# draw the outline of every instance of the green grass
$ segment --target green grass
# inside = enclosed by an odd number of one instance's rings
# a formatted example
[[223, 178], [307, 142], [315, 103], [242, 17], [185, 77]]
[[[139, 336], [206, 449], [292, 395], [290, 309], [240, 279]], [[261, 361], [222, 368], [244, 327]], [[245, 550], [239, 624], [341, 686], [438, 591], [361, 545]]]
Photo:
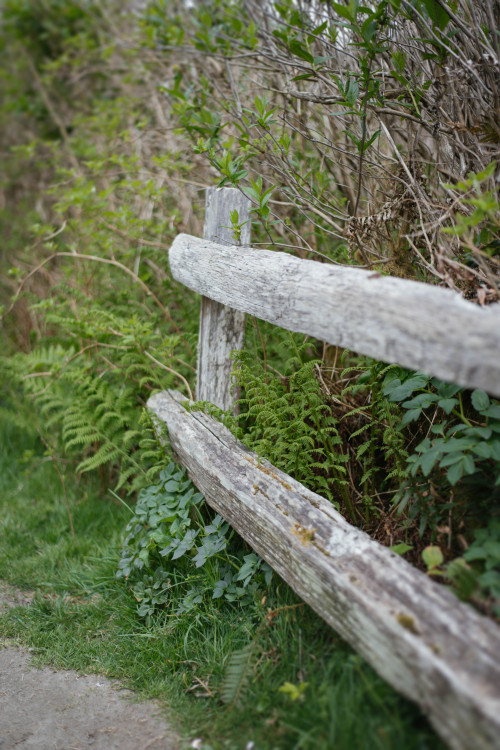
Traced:
[[[18, 431], [10, 421], [4, 419], [0, 436], [0, 578], [20, 587], [35, 589], [37, 593], [31, 607], [16, 607], [0, 617], [0, 636], [30, 646], [38, 662], [86, 672], [99, 672], [119, 679], [144, 697], [156, 697], [170, 707], [169, 719], [187, 738], [202, 737], [206, 748], [243, 749], [251, 739], [257, 750], [297, 749], [304, 750], [436, 750], [444, 747], [415, 707], [396, 694], [306, 606], [302, 606], [288, 587], [277, 579], [266, 593], [266, 600], [246, 608], [208, 600], [188, 615], [158, 617], [148, 628], [135, 612], [137, 604], [125, 585], [114, 580], [122, 533], [129, 512], [91, 480], [78, 481], [67, 467], [64, 478], [76, 534], [73, 540], [61, 483], [52, 461], [45, 457], [35, 438]], [[250, 642], [261, 623], [256, 666], [240, 705], [229, 710], [218, 701], [218, 691], [230, 653]], [[284, 683], [307, 684], [301, 699], [294, 701], [279, 689]], [[270, 608], [284, 608], [276, 616], [266, 619]]]

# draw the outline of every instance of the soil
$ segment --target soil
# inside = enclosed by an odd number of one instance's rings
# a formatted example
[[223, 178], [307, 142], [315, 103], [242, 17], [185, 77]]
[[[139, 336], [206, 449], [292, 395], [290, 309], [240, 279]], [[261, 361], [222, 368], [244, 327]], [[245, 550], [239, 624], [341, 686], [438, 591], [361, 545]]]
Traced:
[[[135, 694], [99, 675], [83, 676], [71, 671], [55, 671], [49, 668], [37, 669], [31, 664], [29, 651], [13, 647], [0, 641], [0, 750], [148, 750], [179, 750], [180, 741], [162, 716], [163, 708], [154, 701], [137, 703]], [[18, 591], [0, 582], [0, 609], [16, 605], [28, 606], [34, 595]]]

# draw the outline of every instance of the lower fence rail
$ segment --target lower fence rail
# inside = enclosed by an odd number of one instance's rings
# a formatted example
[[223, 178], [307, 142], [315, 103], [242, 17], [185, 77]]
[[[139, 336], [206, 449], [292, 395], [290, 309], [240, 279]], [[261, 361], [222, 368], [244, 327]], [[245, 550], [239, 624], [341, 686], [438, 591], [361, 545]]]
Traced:
[[453, 594], [345, 520], [329, 502], [257, 456], [238, 442], [224, 426], [202, 412], [189, 412], [183, 405], [187, 400], [179, 392], [169, 391], [151, 396], [148, 405], [155, 417], [166, 424], [172, 449], [208, 502], [273, 568], [309, 605], [347, 641], [398, 691], [418, 703], [442, 738], [455, 750], [492, 750], [500, 747], [500, 632], [497, 625], [458, 600]]

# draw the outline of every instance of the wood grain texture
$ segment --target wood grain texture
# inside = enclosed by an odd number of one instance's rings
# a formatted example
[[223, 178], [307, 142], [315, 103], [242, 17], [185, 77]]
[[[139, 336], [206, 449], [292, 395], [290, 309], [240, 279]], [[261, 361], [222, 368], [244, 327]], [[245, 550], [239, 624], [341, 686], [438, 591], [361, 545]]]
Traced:
[[441, 736], [456, 750], [492, 750], [500, 747], [500, 630], [495, 623], [477, 614], [470, 606], [460, 603], [455, 596], [347, 522], [328, 502], [238, 444], [226, 428], [201, 412], [190, 413], [182, 406], [186, 398], [177, 392], [163, 392], [150, 397], [149, 406], [155, 416], [167, 424], [171, 445], [178, 459], [207, 500], [290, 585], [302, 598], [364, 657], [396, 689], [419, 704]]
[[[225, 410], [231, 409], [239, 394], [231, 389], [231, 375], [232, 367], [231, 352], [242, 349], [244, 344], [246, 313], [231, 308], [212, 299], [210, 294], [204, 294], [201, 301], [198, 353], [196, 399], [208, 401]], [[233, 188], [209, 188], [207, 192], [204, 234], [205, 239], [214, 240], [223, 245], [234, 246], [233, 231], [231, 227], [230, 214], [235, 209], [239, 212], [239, 223], [247, 222], [242, 228], [241, 241], [249, 244], [251, 224], [249, 220], [250, 201], [239, 191]]]
[[178, 235], [170, 250], [170, 265], [174, 277], [190, 288], [219, 302], [290, 330], [310, 335], [335, 345], [391, 363], [396, 363], [466, 387], [483, 389], [496, 396], [500, 396], [500, 306], [481, 308], [462, 299], [453, 291], [399, 278], [386, 277], [362, 269], [328, 265], [296, 258], [287, 254], [245, 247], [229, 248], [186, 235]]

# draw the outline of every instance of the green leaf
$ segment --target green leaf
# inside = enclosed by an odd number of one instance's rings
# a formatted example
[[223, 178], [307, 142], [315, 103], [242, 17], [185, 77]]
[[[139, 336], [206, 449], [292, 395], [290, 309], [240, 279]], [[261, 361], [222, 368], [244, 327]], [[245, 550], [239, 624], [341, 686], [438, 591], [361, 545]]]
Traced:
[[340, 4], [341, 3], [331, 2], [332, 6], [339, 16], [346, 19], [351, 22], [355, 22], [356, 20], [358, 2], [355, 3], [351, 1], [348, 7]]
[[459, 462], [464, 462], [466, 457], [462, 451], [455, 451], [457, 452], [448, 453], [440, 462], [440, 467], [445, 468], [454, 465]]
[[447, 398], [445, 399], [440, 399], [438, 402], [438, 406], [444, 410], [447, 415], [451, 413], [454, 407], [459, 403], [457, 399], [453, 398]]
[[433, 25], [438, 27], [442, 32], [451, 20], [450, 16], [444, 8], [434, 0], [421, 0]]
[[426, 387], [428, 383], [428, 378], [424, 375], [417, 374], [409, 378], [402, 383], [398, 378], [395, 379], [385, 385], [383, 391], [390, 401], [405, 401], [416, 390]]
[[199, 532], [198, 530], [193, 530], [189, 529], [184, 537], [177, 546], [172, 556], [173, 561], [181, 557], [193, 548], [195, 539]]
[[322, 24], [313, 29], [312, 33], [315, 37], [322, 33], [326, 29], [328, 25], [328, 21], [324, 21]]
[[177, 491], [178, 489], [178, 482], [174, 480], [169, 480], [171, 481], [168, 481], [164, 484], [163, 489], [165, 492], [169, 492], [173, 493]]
[[464, 470], [466, 474], [473, 474], [475, 471], [475, 463], [473, 458], [471, 454], [467, 454], [464, 459]]
[[460, 387], [453, 384], [443, 382], [436, 378], [431, 379], [431, 384], [435, 387], [440, 398], [446, 399], [451, 398], [457, 394], [461, 389]]
[[491, 570], [482, 574], [479, 578], [479, 582], [481, 586], [493, 589], [494, 595], [499, 596], [500, 594], [500, 573], [497, 571]]
[[487, 416], [486, 417], [500, 420], [500, 405], [492, 404], [494, 405], [491, 405], [486, 409], [481, 412], [483, 416]]
[[463, 558], [457, 558], [449, 563], [446, 567], [446, 575], [453, 583], [457, 587], [459, 598], [466, 600], [472, 595], [477, 587], [477, 574], [471, 570]]
[[212, 598], [215, 599], [222, 597], [226, 588], [228, 587], [229, 581], [224, 579], [220, 579], [222, 580], [217, 581], [214, 586]]
[[492, 447], [488, 443], [484, 442], [485, 443], [479, 443], [472, 449], [475, 454], [481, 458], [488, 459], [492, 457]]
[[377, 129], [367, 141], [365, 141], [364, 147], [364, 151], [366, 151], [374, 142], [379, 135], [381, 131], [380, 129]]
[[404, 402], [402, 406], [409, 409], [419, 408], [421, 409], [426, 408], [438, 400], [438, 396], [432, 393], [421, 393], [412, 399]]
[[223, 703], [233, 706], [238, 705], [247, 688], [251, 672], [255, 662], [257, 643], [253, 639], [248, 645], [241, 649], [232, 653], [227, 663], [224, 676], [220, 690], [220, 698]]
[[407, 552], [413, 549], [413, 546], [409, 545], [404, 542], [402, 542], [397, 544], [390, 547], [388, 548], [392, 551], [399, 555], [403, 555]]
[[471, 395], [471, 401], [473, 406], [478, 412], [482, 412], [487, 409], [490, 405], [490, 400], [488, 394], [481, 390], [474, 390]]
[[463, 460], [451, 466], [447, 473], [447, 479], [453, 487], [462, 477], [464, 473], [464, 465]]
[[422, 558], [429, 571], [434, 569], [440, 566], [444, 561], [444, 557], [441, 550], [438, 546], [432, 546], [432, 545], [425, 548], [422, 553]]
[[314, 62], [314, 58], [312, 54], [305, 48], [303, 46], [297, 39], [292, 39], [289, 44], [289, 48], [292, 53], [298, 57], [312, 64]]
[[399, 73], [403, 73], [406, 65], [406, 54], [402, 51], [398, 50], [390, 54], [396, 67]]
[[373, 38], [376, 34], [378, 27], [376, 20], [371, 19], [367, 18], [362, 25], [361, 30], [361, 34], [365, 43], [369, 43]]
[[[355, 81], [349, 81], [349, 82], [344, 93], [346, 102], [353, 108], [359, 96], [359, 84]], [[346, 131], [349, 133], [351, 131]]]
[[443, 452], [448, 453], [452, 453], [460, 450], [461, 451], [470, 449], [475, 446], [477, 441], [475, 439], [468, 437], [461, 438], [451, 438], [446, 441], [443, 445]]
[[423, 473], [425, 477], [428, 477], [435, 465], [442, 455], [439, 447], [435, 446], [423, 453], [420, 459], [420, 465]]

